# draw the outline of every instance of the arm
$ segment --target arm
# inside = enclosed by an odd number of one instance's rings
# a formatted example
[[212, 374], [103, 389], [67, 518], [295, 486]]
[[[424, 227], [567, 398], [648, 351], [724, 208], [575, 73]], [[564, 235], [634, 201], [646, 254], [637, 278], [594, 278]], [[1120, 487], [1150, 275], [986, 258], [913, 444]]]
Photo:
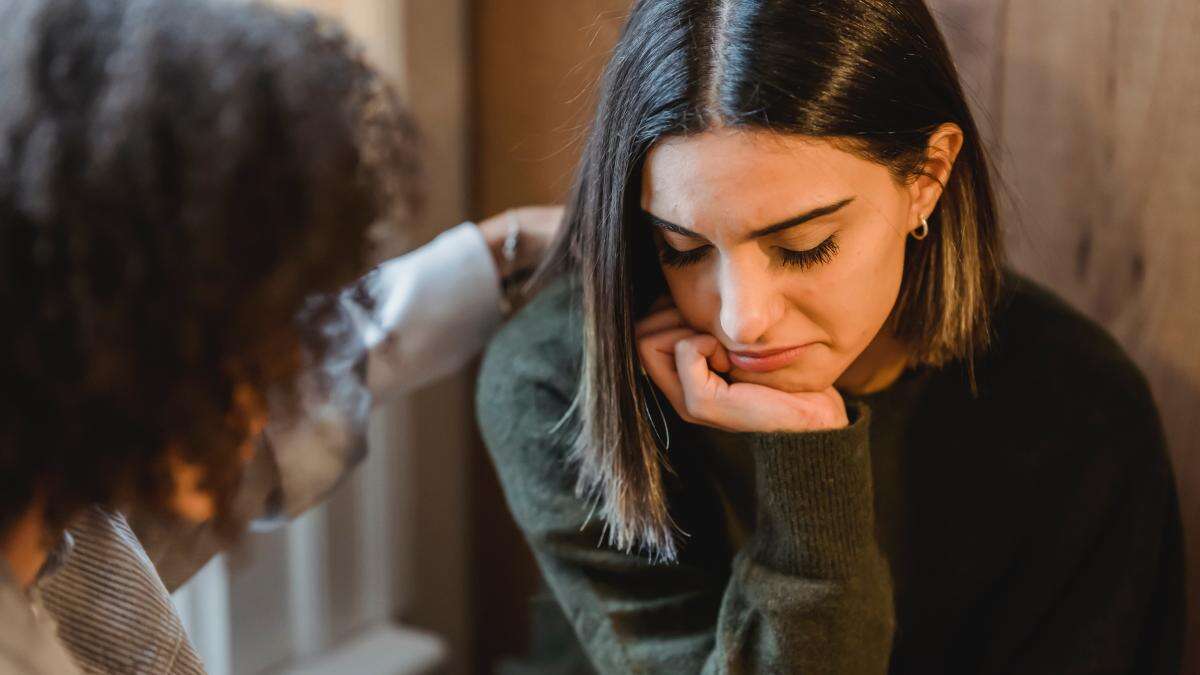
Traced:
[[382, 264], [360, 282], [364, 290], [376, 303], [363, 336], [370, 349], [367, 370], [370, 389], [377, 399], [410, 391], [457, 370], [478, 353], [501, 322], [501, 282], [492, 249], [479, 228], [472, 223], [465, 223], [444, 233], [422, 248]]
[[[532, 548], [538, 564], [594, 665], [603, 673], [795, 672], [885, 673], [889, 659], [893, 618], [888, 572], [875, 543], [867, 434], [870, 419], [864, 409], [847, 428], [809, 433], [737, 434], [746, 452], [754, 453], [758, 484], [758, 527], [732, 564], [710, 549], [714, 519], [682, 523], [693, 536], [684, 540], [678, 564], [654, 564], [644, 557], [602, 546], [601, 525], [589, 517], [590, 505], [574, 495], [574, 471], [568, 464], [570, 440], [549, 431], [568, 409], [571, 389], [563, 383], [573, 366], [540, 356], [556, 350], [539, 343], [557, 331], [533, 328], [514, 339], [499, 338], [490, 350], [481, 377], [478, 405], [481, 426], [512, 512]], [[672, 445], [671, 454], [687, 459], [694, 449]]]
[[368, 365], [369, 386], [376, 401], [412, 390], [458, 370], [480, 353], [502, 321], [502, 287], [537, 265], [562, 220], [562, 207], [526, 207], [505, 211], [476, 225], [467, 222], [446, 232], [417, 251], [384, 263], [361, 281], [364, 290], [377, 304], [371, 314], [373, 326], [366, 328], [364, 338], [370, 349]]

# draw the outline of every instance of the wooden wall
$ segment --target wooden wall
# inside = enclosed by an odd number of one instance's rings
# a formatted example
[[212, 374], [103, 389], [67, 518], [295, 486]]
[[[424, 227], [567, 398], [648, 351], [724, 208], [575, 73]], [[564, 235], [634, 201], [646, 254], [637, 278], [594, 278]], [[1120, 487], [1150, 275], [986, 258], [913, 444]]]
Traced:
[[[929, 0], [951, 44], [1007, 187], [1003, 204], [1014, 266], [1046, 283], [1110, 329], [1133, 355], [1149, 377], [1167, 428], [1180, 489], [1192, 569], [1200, 569], [1200, 67], [1200, 1], [1175, 0]], [[473, 206], [477, 216], [517, 203], [556, 201], [564, 194], [579, 148], [576, 141], [593, 103], [591, 87], [629, 4], [626, 0], [475, 0], [473, 11], [475, 145]], [[476, 543], [485, 565], [513, 554], [515, 529], [491, 509], [497, 508], [494, 481], [485, 469], [477, 478], [476, 523], [497, 524]], [[480, 597], [486, 601], [500, 579], [488, 580], [486, 572], [479, 580]], [[531, 583], [527, 571], [509, 572], [519, 591]], [[515, 611], [513, 593], [499, 593], [508, 604], [494, 605], [494, 611]], [[1200, 631], [1191, 631], [1190, 643], [1200, 645]], [[1200, 661], [1193, 657], [1191, 673], [1200, 673]], [[1200, 606], [1200, 594], [1191, 593], [1191, 606]]]
[[1015, 266], [1049, 285], [1108, 328], [1131, 353], [1149, 378], [1167, 430], [1179, 488], [1191, 568], [1190, 606], [1193, 612], [1188, 673], [1200, 673], [1198, 617], [1200, 569], [1200, 68], [1200, 4], [1194, 0], [935, 0], [931, 1], [975, 99], [1008, 190], [1004, 206], [1011, 255]]

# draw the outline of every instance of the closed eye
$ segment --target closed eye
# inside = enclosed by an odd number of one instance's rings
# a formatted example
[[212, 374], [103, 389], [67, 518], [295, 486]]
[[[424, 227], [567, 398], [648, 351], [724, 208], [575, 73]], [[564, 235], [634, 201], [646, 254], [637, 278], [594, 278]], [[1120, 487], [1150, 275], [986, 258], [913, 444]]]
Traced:
[[830, 262], [839, 250], [835, 235], [831, 235], [822, 242], [813, 248], [802, 250], [794, 250], [781, 247], [775, 247], [780, 256], [781, 264], [786, 267], [797, 267], [801, 269], [807, 269]]
[[664, 240], [659, 248], [659, 254], [662, 264], [670, 267], [681, 268], [700, 262], [708, 253], [712, 246], [710, 245], [703, 245], [690, 249], [684, 250], [680, 250], [673, 247]]
[[[831, 235], [822, 242], [813, 248], [801, 250], [790, 249], [778, 246], [774, 247], [780, 257], [780, 264], [786, 267], [794, 267], [804, 270], [828, 263], [835, 257], [839, 250], [835, 235]], [[676, 249], [663, 240], [659, 250], [661, 262], [666, 266], [680, 268], [695, 264], [703, 260], [712, 249], [712, 245], [702, 245], [691, 249], [683, 250]]]

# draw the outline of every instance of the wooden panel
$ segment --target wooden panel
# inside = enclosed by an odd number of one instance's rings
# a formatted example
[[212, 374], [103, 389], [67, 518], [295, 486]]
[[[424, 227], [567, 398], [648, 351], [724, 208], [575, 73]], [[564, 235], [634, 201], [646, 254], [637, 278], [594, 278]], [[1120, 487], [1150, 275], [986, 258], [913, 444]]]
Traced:
[[945, 36], [960, 74], [960, 78], [978, 124], [990, 146], [994, 146], [998, 132], [995, 112], [999, 107], [1003, 91], [1003, 73], [1001, 56], [1008, 1], [950, 0], [934, 0], [929, 3], [931, 11]]
[[478, 216], [522, 203], [553, 202], [563, 199], [581, 148], [582, 137], [594, 107], [594, 84], [615, 41], [630, 4], [629, 0], [478, 0], [474, 5], [475, 53], [475, 208]]
[[[991, 139], [1011, 191], [1005, 212], [1013, 261], [1021, 270], [1046, 283], [1111, 330], [1136, 359], [1149, 378], [1167, 428], [1184, 514], [1191, 575], [1190, 608], [1200, 606], [1200, 470], [1200, 251], [1200, 69], [1200, 4], [1190, 0], [1015, 0], [984, 2], [937, 0], [931, 4], [957, 19], [945, 28], [957, 52], [964, 44], [986, 45], [996, 58], [969, 56], [959, 60], [966, 79], [991, 83]], [[1188, 672], [1200, 674], [1200, 660], [1192, 653]], [[1195, 653], [1200, 633], [1193, 627], [1188, 642]]]

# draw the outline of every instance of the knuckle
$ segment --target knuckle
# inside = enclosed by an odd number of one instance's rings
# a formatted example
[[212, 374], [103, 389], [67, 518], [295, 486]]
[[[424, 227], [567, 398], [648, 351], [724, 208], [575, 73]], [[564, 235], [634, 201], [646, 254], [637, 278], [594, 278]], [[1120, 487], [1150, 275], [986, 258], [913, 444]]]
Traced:
[[677, 357], [685, 358], [690, 355], [692, 348], [690, 338], [682, 338], [674, 344], [674, 352]]

